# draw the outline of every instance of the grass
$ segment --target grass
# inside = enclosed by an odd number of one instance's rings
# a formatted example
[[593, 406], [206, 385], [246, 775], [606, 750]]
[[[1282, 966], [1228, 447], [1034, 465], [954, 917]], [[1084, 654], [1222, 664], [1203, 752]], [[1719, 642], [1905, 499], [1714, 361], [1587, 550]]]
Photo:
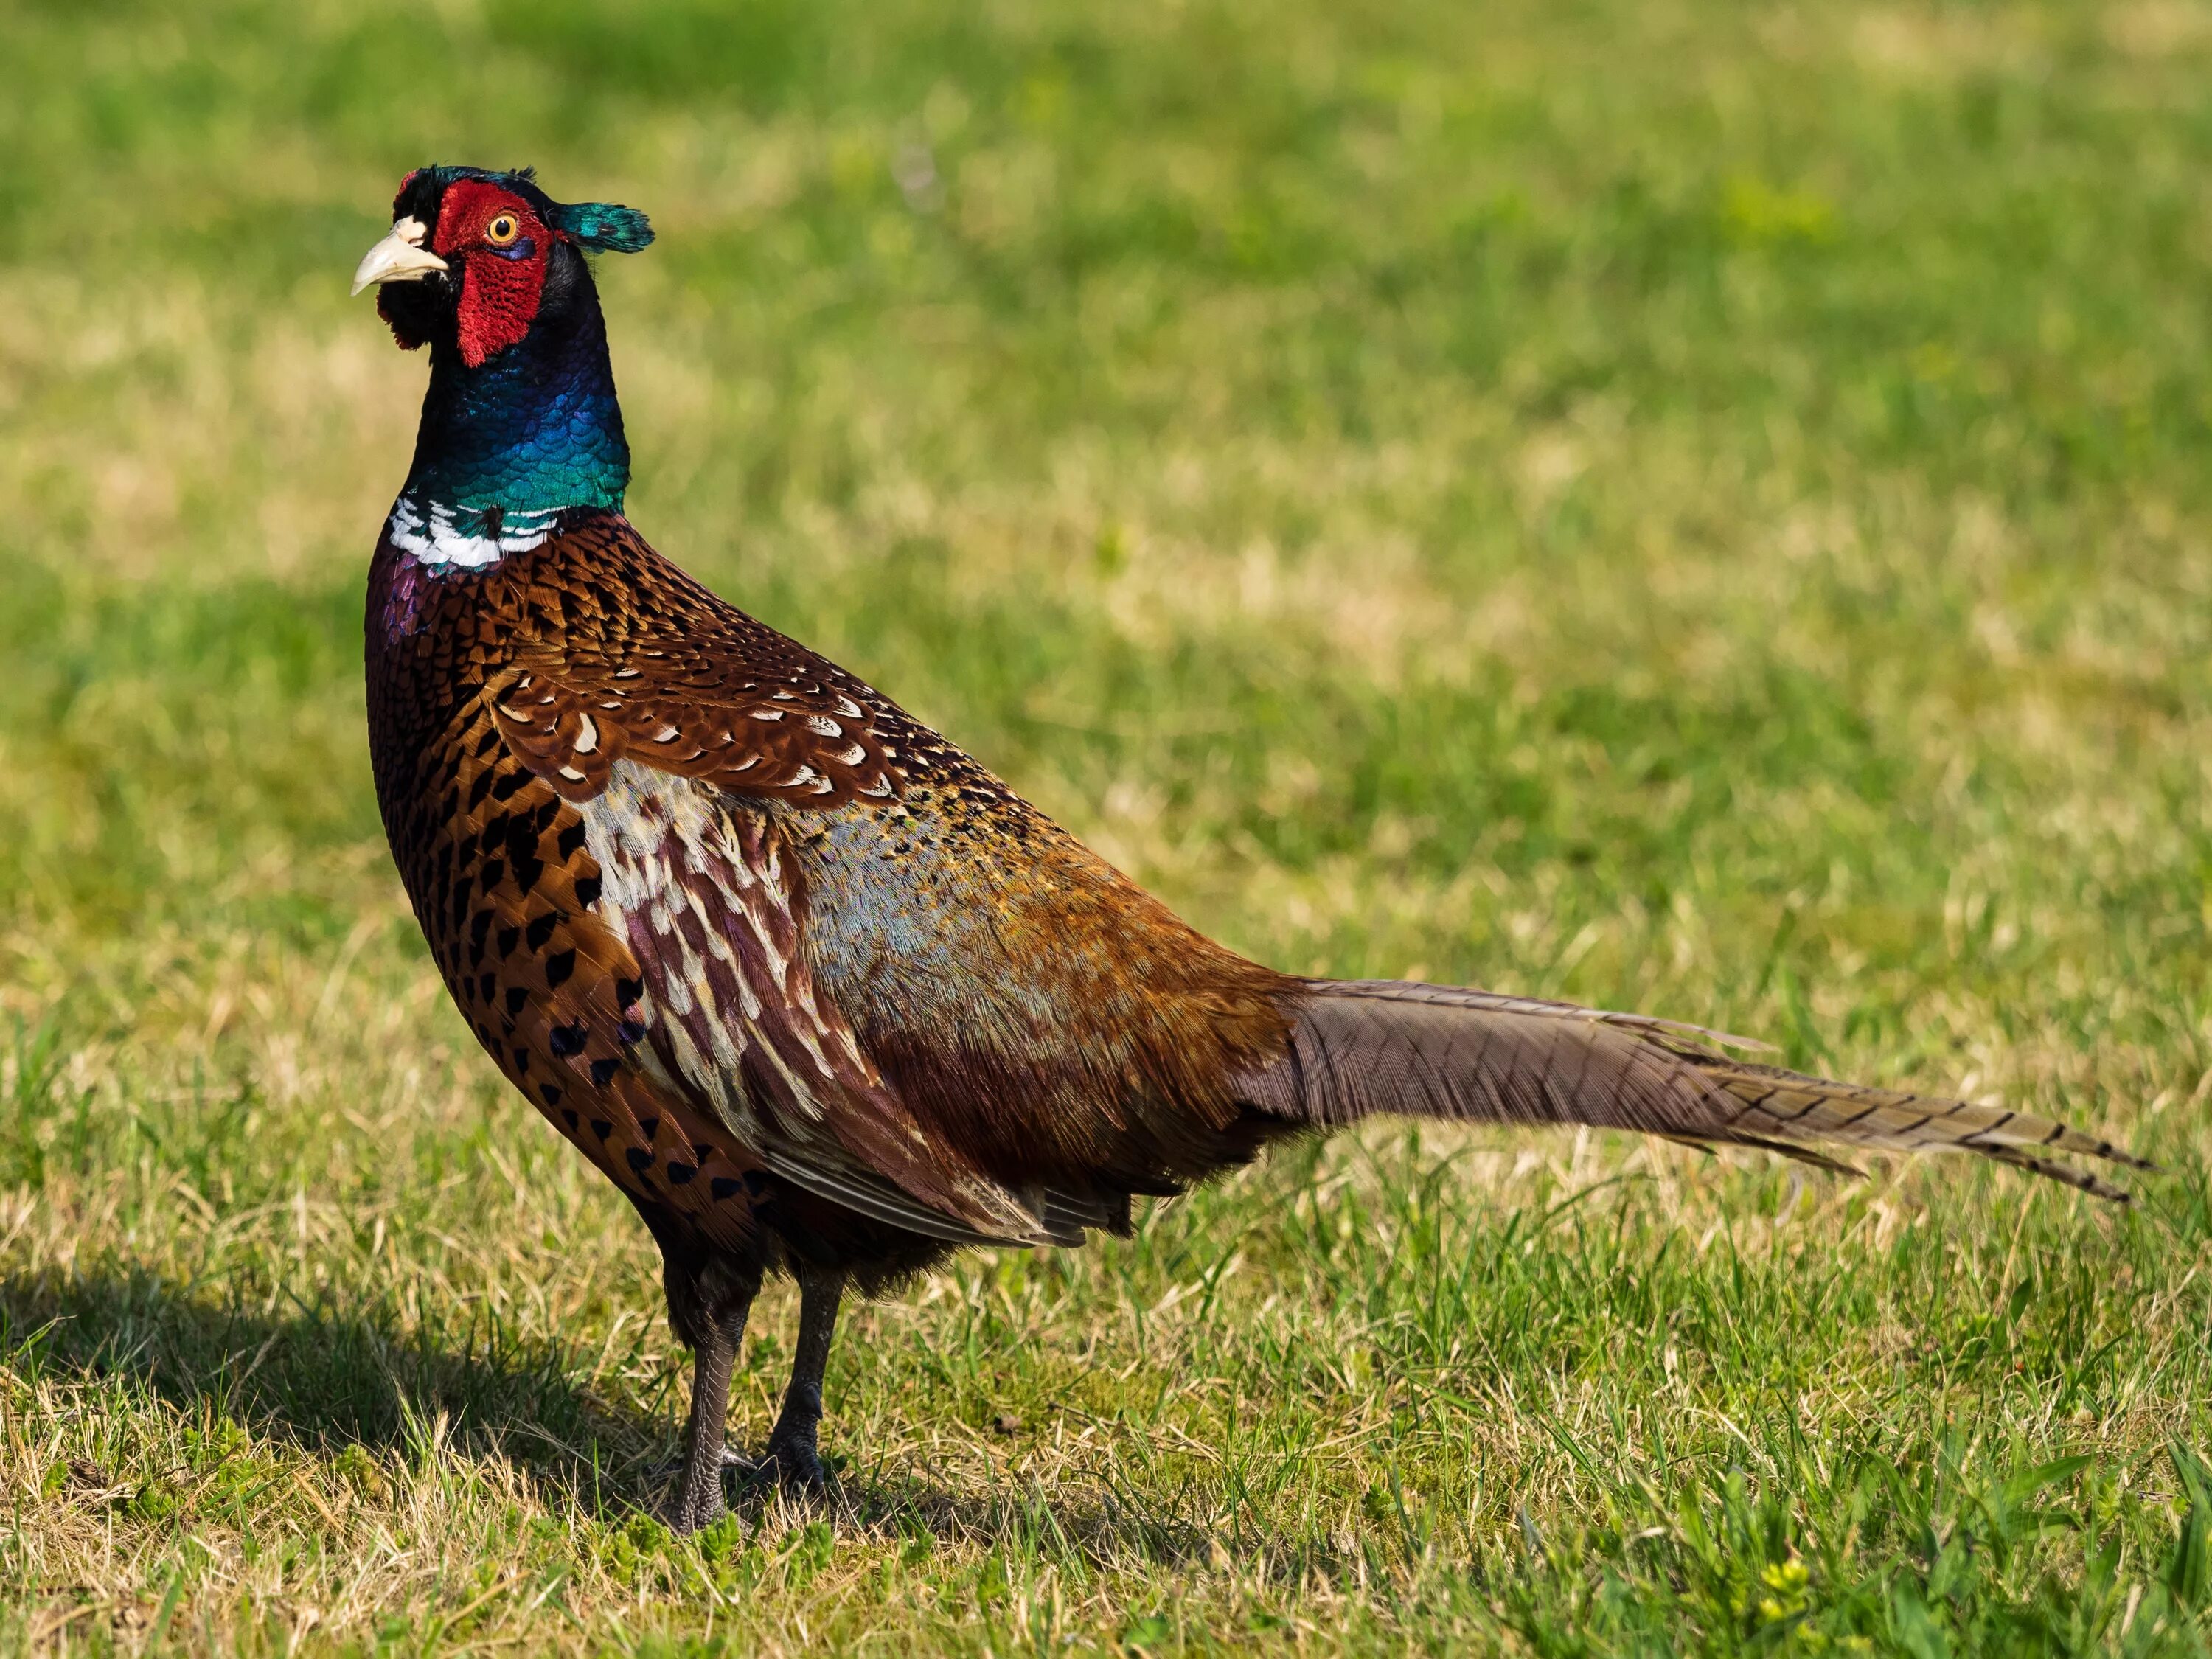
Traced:
[[[640, 3], [0, 4], [0, 1652], [1892, 1653], [2197, 1653], [2212, 1590], [2212, 312], [2210, 14], [2194, 4], [1319, 3]], [[688, 1376], [661, 1320], [655, 1258], [625, 1207], [500, 1086], [439, 990], [383, 852], [364, 760], [356, 629], [367, 551], [405, 464], [421, 374], [343, 287], [401, 172], [429, 159], [538, 163], [556, 193], [645, 206], [664, 240], [604, 272], [647, 534], [729, 595], [889, 687], [1212, 932], [1293, 969], [1444, 978], [1673, 1013], [1776, 1037], [1799, 1065], [1991, 1097], [2115, 1129], [2166, 1164], [2126, 1212], [1977, 1166], [1878, 1164], [1863, 1183], [1608, 1139], [1379, 1131], [1249, 1171], [1084, 1255], [974, 1255], [851, 1319], [829, 1374], [835, 1503], [750, 1504], [700, 1543], [674, 1544], [647, 1518]], [[794, 1322], [782, 1291], [764, 1301], [736, 1389], [735, 1433], [764, 1433]]]

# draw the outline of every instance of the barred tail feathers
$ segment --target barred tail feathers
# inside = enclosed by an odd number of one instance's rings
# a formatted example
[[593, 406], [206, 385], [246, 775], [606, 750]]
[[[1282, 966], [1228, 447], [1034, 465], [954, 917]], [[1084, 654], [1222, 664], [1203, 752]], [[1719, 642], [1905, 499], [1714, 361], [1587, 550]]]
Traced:
[[1720, 1047], [1742, 1042], [1696, 1026], [1458, 988], [1398, 981], [1300, 981], [1285, 1007], [1295, 1024], [1289, 1053], [1271, 1066], [1240, 1079], [1239, 1093], [1259, 1112], [1282, 1120], [1331, 1129], [1378, 1114], [1501, 1124], [1572, 1124], [1637, 1131], [1700, 1146], [1753, 1146], [1852, 1174], [1858, 1172], [1816, 1150], [1821, 1146], [1900, 1152], [1967, 1151], [2122, 1203], [2128, 1194], [2057, 1155], [2154, 1168], [2118, 1146], [2059, 1123], [1998, 1108], [1834, 1082], [1732, 1057]]

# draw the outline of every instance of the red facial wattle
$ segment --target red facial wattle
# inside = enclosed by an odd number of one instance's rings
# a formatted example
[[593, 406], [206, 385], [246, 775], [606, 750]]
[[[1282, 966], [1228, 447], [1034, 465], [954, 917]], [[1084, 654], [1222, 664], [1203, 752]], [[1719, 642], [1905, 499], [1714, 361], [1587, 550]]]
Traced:
[[525, 338], [539, 311], [550, 248], [555, 234], [521, 198], [483, 180], [458, 179], [443, 195], [431, 248], [462, 270], [462, 282], [457, 316], [458, 342], [464, 361], [472, 368]]

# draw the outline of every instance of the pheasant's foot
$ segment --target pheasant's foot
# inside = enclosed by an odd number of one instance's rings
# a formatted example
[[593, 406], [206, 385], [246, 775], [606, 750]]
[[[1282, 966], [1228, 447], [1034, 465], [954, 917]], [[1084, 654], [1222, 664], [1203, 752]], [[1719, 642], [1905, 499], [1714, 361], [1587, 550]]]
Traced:
[[716, 1449], [708, 1466], [696, 1468], [690, 1458], [678, 1460], [669, 1468], [675, 1482], [655, 1510], [659, 1519], [678, 1535], [688, 1535], [714, 1523], [726, 1513], [726, 1477], [732, 1470], [750, 1471], [756, 1466], [726, 1447]]
[[803, 1441], [795, 1437], [772, 1439], [759, 1458], [744, 1465], [749, 1483], [776, 1486], [790, 1495], [820, 1496], [828, 1491], [828, 1476], [811, 1437]]
[[672, 1492], [657, 1510], [659, 1518], [678, 1536], [689, 1536], [719, 1520], [726, 1511], [726, 1504], [718, 1484], [695, 1491], [686, 1484]]

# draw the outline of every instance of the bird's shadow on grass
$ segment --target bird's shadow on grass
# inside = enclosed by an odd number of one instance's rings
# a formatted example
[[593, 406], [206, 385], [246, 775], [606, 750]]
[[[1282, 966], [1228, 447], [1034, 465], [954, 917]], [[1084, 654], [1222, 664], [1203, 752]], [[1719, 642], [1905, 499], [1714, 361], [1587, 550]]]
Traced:
[[[614, 1522], [657, 1508], [677, 1444], [672, 1420], [599, 1399], [575, 1379], [584, 1368], [575, 1353], [522, 1339], [490, 1315], [452, 1328], [401, 1321], [397, 1305], [359, 1310], [329, 1304], [265, 1314], [224, 1305], [204, 1292], [148, 1272], [0, 1277], [0, 1360], [22, 1381], [125, 1381], [197, 1417], [204, 1409], [287, 1437], [308, 1452], [335, 1458], [356, 1443], [385, 1453], [418, 1450], [442, 1416], [453, 1446], [505, 1455], [550, 1509]], [[895, 1459], [865, 1468], [848, 1468], [826, 1497], [797, 1500], [740, 1483], [732, 1490], [732, 1509], [755, 1526], [825, 1513], [866, 1533], [989, 1546], [1011, 1542], [1097, 1565], [1138, 1556], [1164, 1565], [1202, 1559], [1218, 1547], [1203, 1527], [1133, 1494], [1060, 1492], [998, 1484], [981, 1492], [946, 1485], [926, 1464]]]
[[454, 1327], [403, 1326], [395, 1308], [357, 1311], [327, 1304], [266, 1314], [224, 1305], [193, 1288], [144, 1271], [0, 1279], [0, 1362], [18, 1372], [56, 1380], [121, 1378], [197, 1416], [203, 1407], [289, 1438], [308, 1451], [336, 1456], [354, 1443], [380, 1451], [416, 1449], [443, 1417], [452, 1442], [466, 1450], [498, 1450], [520, 1468], [548, 1504], [612, 1516], [653, 1504], [659, 1493], [653, 1462], [667, 1449], [665, 1425], [644, 1414], [606, 1404], [574, 1381], [575, 1355], [520, 1340], [493, 1316]]

